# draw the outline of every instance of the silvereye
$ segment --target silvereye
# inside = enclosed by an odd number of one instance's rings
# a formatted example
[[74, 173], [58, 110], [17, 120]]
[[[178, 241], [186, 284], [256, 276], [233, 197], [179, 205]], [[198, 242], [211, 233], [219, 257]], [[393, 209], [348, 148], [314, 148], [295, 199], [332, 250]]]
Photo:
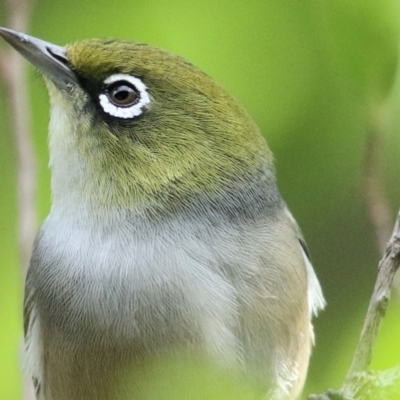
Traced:
[[[236, 368], [265, 388], [264, 399], [297, 399], [305, 380], [313, 338], [311, 316], [324, 306], [322, 291], [310, 262], [302, 235], [277, 188], [272, 156], [257, 126], [242, 107], [207, 75], [182, 58], [145, 44], [116, 40], [86, 40], [62, 47], [1, 27], [0, 34], [43, 74], [50, 96], [51, 110], [49, 138], [52, 198], [51, 209], [36, 238], [26, 282], [24, 310], [26, 361], [40, 400], [120, 400], [126, 397], [113, 394], [113, 386], [124, 371], [161, 354], [200, 354], [224, 368]], [[137, 399], [131, 392], [125, 399]]]

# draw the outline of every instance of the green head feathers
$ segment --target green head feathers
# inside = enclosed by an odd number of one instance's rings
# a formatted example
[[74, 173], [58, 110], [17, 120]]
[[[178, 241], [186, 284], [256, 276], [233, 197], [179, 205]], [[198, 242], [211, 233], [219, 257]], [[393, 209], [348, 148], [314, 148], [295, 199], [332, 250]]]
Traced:
[[[71, 68], [77, 76], [84, 92], [89, 94], [84, 113], [80, 108], [72, 114], [80, 113], [84, 128], [78, 134], [82, 143], [80, 150], [85, 158], [91, 161], [100, 176], [111, 175], [116, 185], [116, 200], [126, 202], [125, 195], [134, 201], [151, 200], [157, 193], [174, 192], [179, 199], [200, 192], [218, 190], [225, 181], [259, 167], [260, 156], [265, 157], [266, 146], [255, 125], [238, 103], [205, 74], [181, 58], [147, 45], [118, 41], [88, 40], [67, 46], [67, 54]], [[99, 97], [104, 89], [104, 82], [112, 76], [121, 74], [136, 77], [146, 86], [151, 101], [139, 116], [125, 119], [107, 114], [99, 104]], [[134, 192], [136, 198], [130, 197]]]
[[60, 185], [59, 180], [70, 179], [72, 187], [78, 187], [83, 199], [88, 198], [99, 206], [117, 206], [160, 205], [164, 208], [187, 203], [199, 196], [211, 197], [231, 186], [232, 182], [244, 184], [255, 173], [273, 175], [271, 157], [266, 144], [255, 124], [241, 106], [208, 76], [181, 58], [145, 44], [111, 40], [86, 40], [65, 46], [64, 54], [61, 47], [49, 48], [46, 57], [53, 57], [53, 61], [67, 75], [60, 84], [53, 67], [50, 73], [32, 57], [25, 56], [48, 75], [52, 110], [50, 133], [51, 161], [54, 176], [60, 158], [64, 159], [63, 168], [69, 170], [69, 179], [60, 175], [53, 178], [53, 184]]

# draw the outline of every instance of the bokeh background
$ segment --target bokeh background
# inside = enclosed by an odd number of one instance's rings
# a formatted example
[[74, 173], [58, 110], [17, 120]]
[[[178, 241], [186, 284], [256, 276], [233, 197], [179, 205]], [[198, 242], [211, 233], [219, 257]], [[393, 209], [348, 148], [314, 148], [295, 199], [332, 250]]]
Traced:
[[[315, 322], [317, 342], [314, 349], [305, 394], [339, 386], [351, 360], [375, 279], [380, 252], [368, 215], [363, 189], [364, 158], [368, 136], [374, 131], [382, 142], [382, 181], [385, 187], [393, 220], [400, 205], [400, 79], [397, 65], [400, 31], [400, 3], [396, 0], [335, 0], [327, 2], [318, 0], [204, 0], [200, 1], [178, 0], [84, 0], [37, 0], [32, 12], [29, 33], [58, 44], [94, 37], [115, 37], [147, 42], [183, 56], [207, 72], [243, 103], [259, 125], [275, 155], [280, 189], [303, 230], [328, 303], [327, 308]], [[17, 219], [16, 196], [16, 154], [4, 82], [0, 82], [0, 400], [22, 400], [17, 352], [21, 333], [22, 276], [19, 269], [16, 230]], [[39, 220], [43, 221], [49, 209], [50, 198], [47, 144], [48, 101], [45, 87], [31, 67], [27, 67], [33, 118], [34, 141], [38, 162], [38, 179], [36, 204]], [[385, 369], [400, 363], [400, 296], [394, 291], [388, 314], [383, 323], [372, 364], [372, 368]], [[7, 24], [5, 0], [0, 0], [0, 24]]]

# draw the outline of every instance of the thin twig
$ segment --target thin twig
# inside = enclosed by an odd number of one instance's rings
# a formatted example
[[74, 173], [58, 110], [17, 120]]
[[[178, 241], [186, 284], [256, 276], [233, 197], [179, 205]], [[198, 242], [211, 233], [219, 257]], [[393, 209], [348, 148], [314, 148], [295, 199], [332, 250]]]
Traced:
[[[358, 344], [355, 352], [353, 356], [352, 362], [342, 387], [339, 391], [329, 390], [324, 395], [310, 395], [309, 400], [342, 399], [357, 399], [366, 386], [371, 387], [370, 376], [368, 373], [368, 368], [370, 364], [374, 347], [381, 322], [388, 307], [393, 279], [400, 265], [400, 210], [399, 212], [391, 238], [387, 247], [384, 255], [379, 264], [379, 268], [378, 275]], [[394, 382], [399, 380], [398, 376], [393, 374]], [[392, 371], [398, 371], [398, 367]]]
[[400, 212], [399, 212], [391, 238], [384, 255], [379, 264], [379, 271], [373, 294], [371, 299], [362, 331], [352, 362], [343, 386], [344, 392], [351, 396], [354, 392], [352, 380], [358, 374], [367, 370], [371, 361], [374, 346], [380, 325], [388, 306], [390, 296], [391, 288], [395, 274], [399, 267], [400, 263]]

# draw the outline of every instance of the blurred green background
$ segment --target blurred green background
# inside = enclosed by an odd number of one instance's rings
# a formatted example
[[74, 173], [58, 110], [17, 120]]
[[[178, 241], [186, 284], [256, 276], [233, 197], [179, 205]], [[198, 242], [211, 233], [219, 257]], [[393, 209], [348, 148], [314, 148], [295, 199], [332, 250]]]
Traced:
[[[303, 230], [311, 252], [314, 265], [328, 302], [328, 307], [315, 322], [317, 342], [314, 349], [305, 394], [340, 385], [351, 359], [376, 276], [376, 268], [380, 255], [362, 192], [363, 159], [368, 136], [378, 113], [380, 119], [379, 132], [383, 145], [382, 178], [387, 190], [393, 221], [400, 204], [400, 80], [397, 69], [400, 29], [400, 3], [396, 0], [334, 0], [329, 2], [318, 0], [205, 0], [201, 1], [175, 0], [112, 0], [37, 0], [31, 16], [30, 33], [43, 39], [59, 44], [92, 37], [114, 37], [146, 42], [180, 54], [207, 72], [243, 103], [260, 126], [275, 156], [280, 189]], [[22, 280], [19, 270], [16, 231], [16, 155], [4, 82], [0, 82], [0, 375], [0, 400], [21, 400], [18, 353], [21, 331]], [[29, 66], [30, 97], [33, 113], [34, 141], [38, 162], [37, 211], [41, 222], [49, 210], [50, 199], [47, 143], [48, 102], [45, 86]], [[400, 363], [400, 296], [394, 292], [388, 314], [383, 323], [372, 366], [383, 369]], [[0, 24], [7, 25], [5, 0], [0, 1]]]

